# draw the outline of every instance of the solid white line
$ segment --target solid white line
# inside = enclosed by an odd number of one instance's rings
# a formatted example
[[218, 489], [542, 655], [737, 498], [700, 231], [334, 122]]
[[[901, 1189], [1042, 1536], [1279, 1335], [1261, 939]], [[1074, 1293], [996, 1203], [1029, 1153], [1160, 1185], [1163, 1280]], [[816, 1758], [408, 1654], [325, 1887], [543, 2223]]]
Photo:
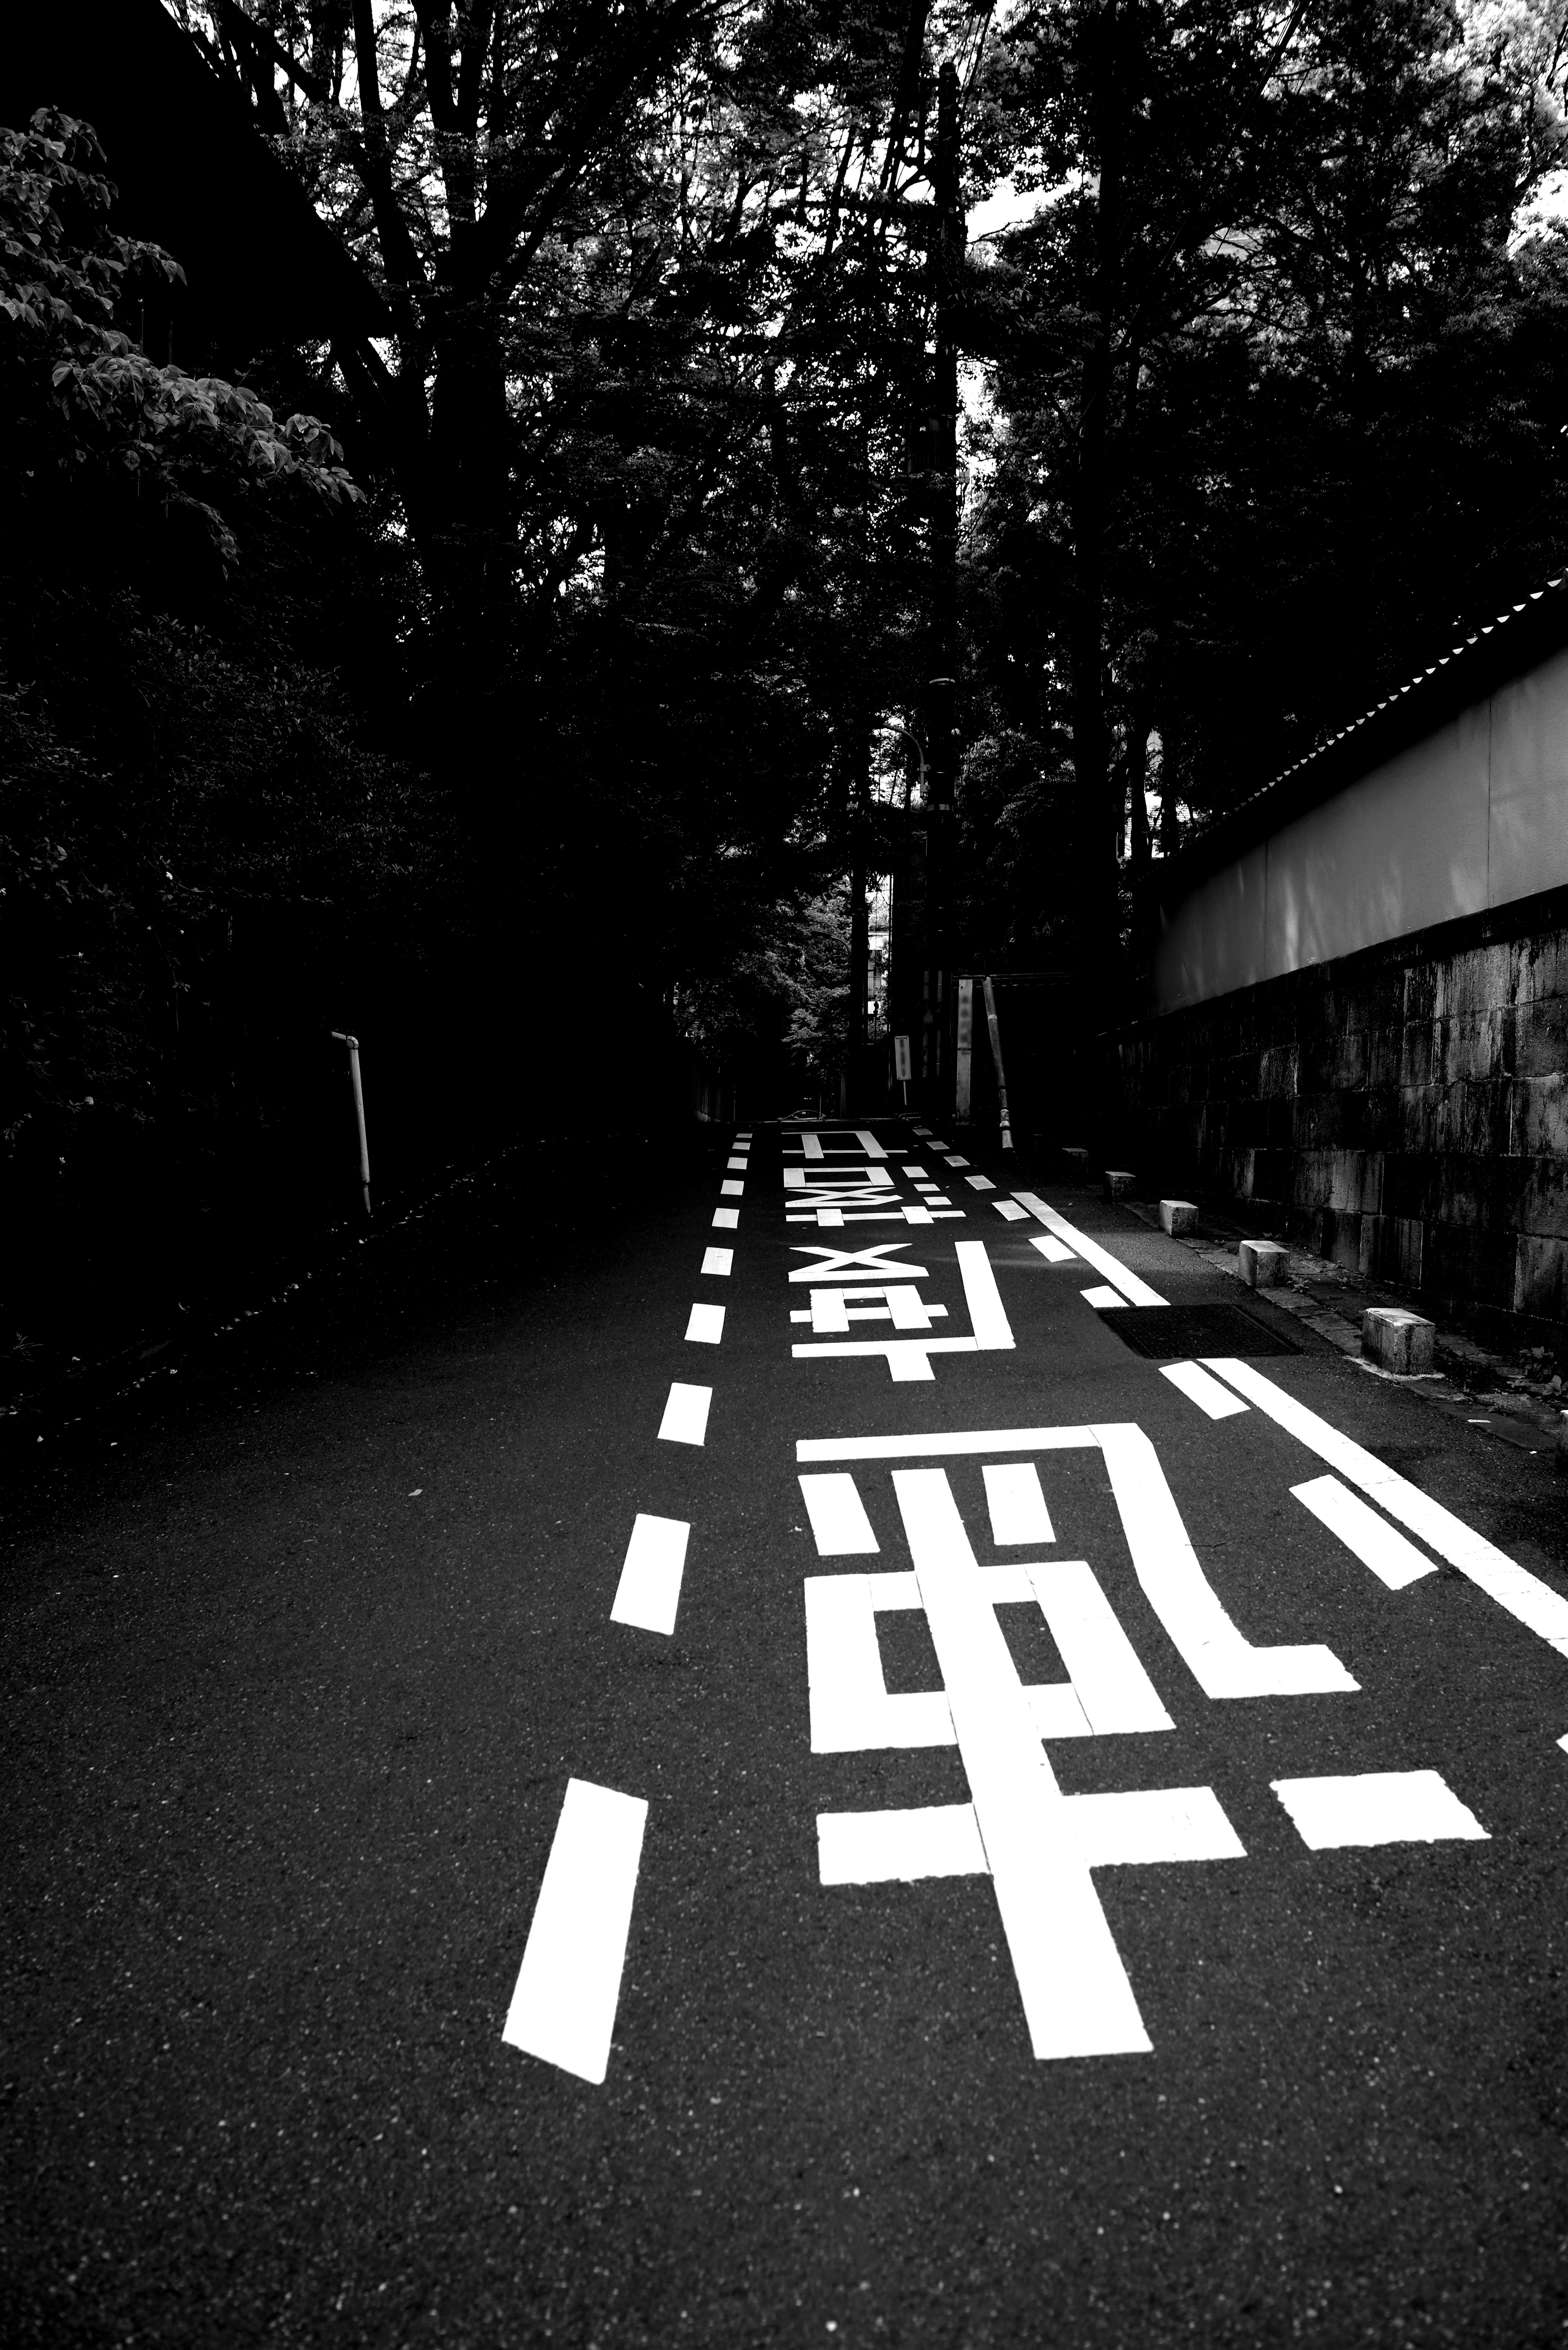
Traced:
[[612, 1621], [668, 1635], [674, 1632], [690, 1531], [690, 1523], [641, 1513], [636, 1515], [611, 1612]]
[[1113, 1254], [1072, 1225], [1039, 1196], [1028, 1191], [1014, 1191], [1012, 1197], [1045, 1224], [1052, 1234], [1075, 1253], [1123, 1294], [1129, 1304], [1136, 1305], [1159, 1305], [1168, 1301], [1119, 1262]]
[[1081, 1293], [1085, 1301], [1098, 1311], [1106, 1311], [1125, 1308], [1127, 1302], [1116, 1290], [1107, 1285], [1096, 1285], [1085, 1288]]
[[606, 2078], [648, 1810], [646, 1801], [572, 1778], [568, 1783], [502, 2037], [505, 2042], [594, 2084]]
[[1150, 2045], [1122, 1961], [1085, 1864], [1064, 1817], [1064, 1799], [1044, 1754], [1029, 1704], [980, 1575], [943, 1470], [895, 1471], [894, 1483], [1036, 2058], [1148, 2051]]
[[1189, 1361], [1161, 1366], [1162, 1376], [1215, 1420], [1246, 1412], [1249, 1408], [1196, 1363]]
[[676, 1382], [671, 1384], [659, 1433], [659, 1439], [701, 1446], [704, 1443], [708, 1415], [713, 1391], [711, 1387]]
[[797, 1440], [796, 1462], [943, 1457], [987, 1452], [1027, 1452], [1093, 1448], [1099, 1440], [1093, 1428], [1064, 1426], [838, 1439], [834, 1438]]
[[709, 1245], [705, 1251], [701, 1270], [704, 1275], [730, 1276], [732, 1273], [734, 1253], [732, 1249]]
[[1054, 1263], [1074, 1262], [1074, 1252], [1060, 1241], [1051, 1236], [1032, 1237], [1031, 1245], [1049, 1262]]
[[722, 1342], [726, 1311], [722, 1305], [694, 1303], [691, 1308], [685, 1336], [687, 1341], [718, 1345]]
[[993, 1273], [983, 1242], [955, 1242], [955, 1252], [977, 1346], [981, 1351], [1012, 1350], [1016, 1345], [1000, 1297]]
[[1490, 1840], [1489, 1834], [1435, 1770], [1401, 1773], [1376, 1773], [1280, 1780], [1270, 1783], [1308, 1847], [1314, 1850], [1452, 1839]]
[[1000, 1546], [1034, 1543], [1053, 1544], [1055, 1538], [1036, 1467], [1031, 1462], [986, 1465], [982, 1471], [993, 1542]]
[[1446, 1508], [1341, 1433], [1248, 1364], [1237, 1358], [1205, 1358], [1207, 1367], [1220, 1375], [1449, 1564], [1458, 1568], [1516, 1619], [1568, 1658], [1568, 1600], [1474, 1532]]
[[1290, 1488], [1293, 1497], [1302, 1503], [1390, 1588], [1398, 1589], [1426, 1575], [1437, 1572], [1436, 1565], [1365, 1503], [1330, 1474]]
[[715, 1211], [711, 1221], [713, 1228], [731, 1230], [738, 1228], [740, 1218], [738, 1210], [721, 1206]]
[[852, 1475], [847, 1472], [829, 1472], [801, 1476], [798, 1481], [806, 1507], [818, 1556], [834, 1556], [875, 1554], [880, 1547]]
[[1137, 1579], [1172, 1640], [1207, 1696], [1219, 1699], [1354, 1691], [1359, 1687], [1331, 1650], [1320, 1644], [1253, 1648], [1228, 1614], [1206, 1577], [1194, 1552], [1152, 1443], [1137, 1425], [1125, 1423], [1096, 1426]]

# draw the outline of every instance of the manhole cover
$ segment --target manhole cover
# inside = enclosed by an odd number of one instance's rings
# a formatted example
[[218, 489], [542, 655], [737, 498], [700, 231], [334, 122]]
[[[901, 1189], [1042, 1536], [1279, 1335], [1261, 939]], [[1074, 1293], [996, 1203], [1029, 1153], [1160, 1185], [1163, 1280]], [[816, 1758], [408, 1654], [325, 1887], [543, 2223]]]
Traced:
[[1216, 1356], [1249, 1357], [1293, 1355], [1303, 1350], [1294, 1339], [1268, 1326], [1259, 1315], [1238, 1305], [1222, 1304], [1185, 1306], [1128, 1307], [1105, 1313], [1104, 1321], [1140, 1357], [1161, 1361]]

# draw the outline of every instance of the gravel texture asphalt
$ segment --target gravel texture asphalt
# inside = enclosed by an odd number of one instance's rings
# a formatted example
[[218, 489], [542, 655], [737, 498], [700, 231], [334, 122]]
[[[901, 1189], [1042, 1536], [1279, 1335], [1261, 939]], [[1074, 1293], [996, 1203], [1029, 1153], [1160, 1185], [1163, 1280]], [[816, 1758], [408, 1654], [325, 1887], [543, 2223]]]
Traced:
[[[1083, 1298], [1083, 1263], [1051, 1264], [925, 1143], [962, 1222], [806, 1231], [784, 1223], [779, 1129], [757, 1128], [734, 1232], [712, 1231], [728, 1132], [691, 1154], [655, 1142], [562, 1170], [556, 1196], [493, 1178], [400, 1235], [334, 1290], [182, 1360], [151, 1389], [14, 1461], [4, 1514], [4, 1736], [10, 1891], [0, 1995], [5, 2038], [4, 2340], [21, 2345], [1537, 2345], [1568, 2334], [1567, 1659], [1450, 1565], [1390, 1591], [1290, 1493], [1324, 1465], [1260, 1409], [1212, 1422]], [[1244, 1856], [1097, 1870], [1095, 1879], [1152, 2053], [1036, 2061], [993, 1888], [984, 1877], [823, 1886], [816, 1814], [966, 1802], [957, 1747], [812, 1753], [802, 1581], [867, 1560], [818, 1560], [796, 1478], [797, 1439], [1132, 1421], [1148, 1434], [1209, 1581], [1252, 1643], [1327, 1643], [1359, 1685], [1353, 1694], [1208, 1699], [1139, 1585], [1099, 1452], [1044, 1456], [1056, 1552], [1090, 1562], [1176, 1728], [1050, 1745], [1065, 1792], [1211, 1787]], [[649, 1807], [607, 2078], [595, 2085], [520, 2052], [500, 2035], [570, 1777], [645, 1797]], [[1560, 1593], [1568, 1594], [1568, 1481], [1552, 1455], [1506, 1447], [1276, 1315], [1295, 1349], [1255, 1367]], [[797, 1359], [800, 1249], [900, 1236], [963, 1331], [953, 1240], [984, 1240], [1016, 1347], [935, 1359], [930, 1381], [895, 1384], [882, 1357]], [[1436, 1770], [1487, 1837], [1309, 1850], [1270, 1785], [1282, 1777]], [[1236, 1304], [1235, 1284], [1118, 1207], [1052, 1185], [1049, 1201], [1175, 1305]], [[692, 1527], [674, 1635], [610, 1621], [621, 1560], [639, 1511]], [[879, 1618], [888, 1690], [940, 1686], [923, 1616]], [[1040, 1617], [1015, 1606], [997, 1615], [1024, 1681], [1064, 1672]], [[887, 1462], [857, 1477], [888, 1571], [909, 1565]], [[714, 1389], [701, 1447], [657, 1437], [671, 1380]], [[950, 1463], [951, 1487], [978, 1545], [988, 1540], [979, 1457]], [[725, 1305], [720, 1346], [683, 1339], [693, 1301]], [[711, 1243], [734, 1247], [732, 1275], [698, 1272]]]

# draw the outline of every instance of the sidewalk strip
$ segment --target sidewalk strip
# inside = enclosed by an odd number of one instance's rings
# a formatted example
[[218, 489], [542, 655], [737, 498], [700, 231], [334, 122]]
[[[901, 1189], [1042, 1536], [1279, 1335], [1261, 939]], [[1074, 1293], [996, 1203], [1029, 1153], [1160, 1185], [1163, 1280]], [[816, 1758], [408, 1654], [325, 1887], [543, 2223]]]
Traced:
[[1049, 1232], [1081, 1257], [1120, 1292], [1129, 1304], [1136, 1305], [1160, 1305], [1169, 1302], [1120, 1263], [1113, 1254], [1072, 1225], [1039, 1196], [1028, 1191], [1014, 1191], [1013, 1198], [1045, 1224]]
[[1206, 1358], [1206, 1367], [1224, 1379], [1445, 1560], [1464, 1574], [1514, 1618], [1568, 1658], [1568, 1600], [1464, 1524], [1458, 1517], [1240, 1358]]
[[659, 1432], [661, 1440], [700, 1446], [704, 1445], [707, 1422], [712, 1394], [711, 1387], [673, 1382], [671, 1386]]
[[1436, 1563], [1422, 1555], [1384, 1519], [1331, 1474], [1291, 1487], [1292, 1494], [1339, 1538], [1365, 1565], [1392, 1589], [1398, 1589], [1424, 1575], [1437, 1572]]
[[611, 1612], [611, 1621], [667, 1635], [674, 1632], [690, 1531], [690, 1523], [639, 1512], [635, 1519]]
[[568, 1783], [504, 2031], [503, 2041], [593, 2084], [606, 2077], [648, 1810], [646, 1801], [572, 1778]]
[[691, 1305], [685, 1335], [686, 1341], [717, 1345], [722, 1343], [726, 1308], [721, 1305], [696, 1303]]

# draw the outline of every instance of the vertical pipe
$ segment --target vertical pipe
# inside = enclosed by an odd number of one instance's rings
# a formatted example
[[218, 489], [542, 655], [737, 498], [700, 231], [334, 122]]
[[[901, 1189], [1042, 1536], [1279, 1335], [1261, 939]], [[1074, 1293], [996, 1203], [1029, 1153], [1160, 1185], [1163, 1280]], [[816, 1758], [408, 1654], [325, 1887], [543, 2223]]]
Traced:
[[983, 980], [983, 996], [1000, 1103], [1001, 1146], [1003, 1150], [1011, 1150], [1013, 1147], [998, 1021], [992, 977], [988, 973]]
[[369, 1164], [358, 1045], [357, 1037], [345, 1032], [333, 1031], [335, 1040], [345, 1042], [348, 1052], [350, 1078], [357, 1120], [360, 1181], [364, 1206], [367, 1213], [371, 1212]]
[[974, 982], [972, 976], [959, 976], [958, 983], [954, 1116], [958, 1121], [967, 1122], [971, 1117], [971, 1069]]

